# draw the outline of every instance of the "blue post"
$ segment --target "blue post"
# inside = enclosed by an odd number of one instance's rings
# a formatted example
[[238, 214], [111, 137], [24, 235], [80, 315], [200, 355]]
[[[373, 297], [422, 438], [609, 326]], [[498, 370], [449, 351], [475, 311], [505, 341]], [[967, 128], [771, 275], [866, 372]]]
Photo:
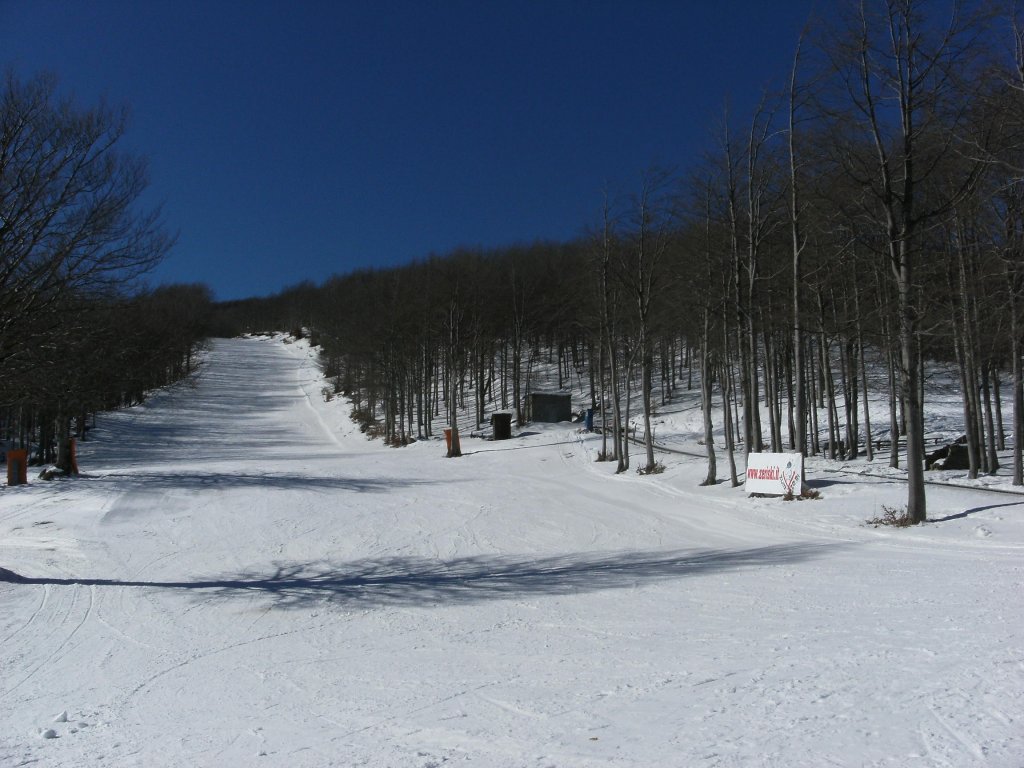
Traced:
[[585, 423], [586, 429], [589, 431], [593, 431], [594, 425], [594, 408], [588, 408], [586, 412]]

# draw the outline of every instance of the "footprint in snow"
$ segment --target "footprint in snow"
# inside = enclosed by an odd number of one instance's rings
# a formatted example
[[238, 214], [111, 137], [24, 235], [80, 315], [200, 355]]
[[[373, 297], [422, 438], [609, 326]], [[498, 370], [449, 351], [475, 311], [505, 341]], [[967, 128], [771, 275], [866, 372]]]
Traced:
[[980, 538], [984, 538], [988, 537], [992, 535], [992, 531], [986, 527], [982, 525], [975, 528], [975, 536]]

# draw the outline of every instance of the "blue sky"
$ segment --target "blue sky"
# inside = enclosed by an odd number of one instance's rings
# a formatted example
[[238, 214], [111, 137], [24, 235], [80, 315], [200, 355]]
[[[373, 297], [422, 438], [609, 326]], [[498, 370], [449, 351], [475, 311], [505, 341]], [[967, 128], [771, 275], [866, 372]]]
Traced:
[[783, 84], [800, 30], [814, 7], [814, 0], [720, 0], [716, 2], [456, 2], [292, 2], [163, 0], [117, 1], [0, 0], [0, 63], [24, 77], [47, 70], [85, 106], [102, 99], [131, 106], [132, 120], [125, 146], [150, 158], [151, 184], [144, 204], [162, 204], [167, 228], [178, 233], [178, 243], [151, 282], [206, 282], [220, 300], [265, 295], [305, 279], [316, 281], [360, 267], [395, 265], [465, 245], [491, 247], [539, 239], [572, 239], [598, 220], [604, 187], [623, 192], [635, 187], [642, 171], [654, 165], [685, 167], [708, 148], [727, 101], [736, 120], [746, 121], [763, 88]]

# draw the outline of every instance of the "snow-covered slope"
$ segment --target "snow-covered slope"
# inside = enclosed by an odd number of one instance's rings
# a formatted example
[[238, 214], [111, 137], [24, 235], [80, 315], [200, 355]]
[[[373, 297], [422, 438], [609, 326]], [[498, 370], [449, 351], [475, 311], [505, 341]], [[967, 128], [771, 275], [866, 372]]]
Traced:
[[314, 354], [305, 346], [265, 338], [216, 342], [196, 383], [159, 394], [144, 406], [104, 417], [81, 453], [82, 479], [0, 490], [0, 621], [0, 765], [203, 766], [1021, 766], [1024, 752], [1024, 499], [963, 489], [929, 489], [929, 515], [939, 521], [906, 531], [867, 527], [862, 521], [904, 498], [899, 483], [844, 476], [811, 476], [823, 499], [796, 503], [751, 498], [725, 484], [701, 489], [702, 462], [671, 455], [661, 476], [614, 476], [610, 465], [593, 462], [600, 440], [564, 426], [533, 429], [504, 443], [465, 439], [463, 459], [447, 460], [440, 440], [394, 450], [366, 440], [347, 420], [343, 402], [324, 403]]

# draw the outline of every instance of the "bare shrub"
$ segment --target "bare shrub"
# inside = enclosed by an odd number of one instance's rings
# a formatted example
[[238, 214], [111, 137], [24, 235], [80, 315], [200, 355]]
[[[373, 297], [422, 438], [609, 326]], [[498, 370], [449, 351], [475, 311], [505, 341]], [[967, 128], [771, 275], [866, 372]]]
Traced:
[[383, 425], [373, 417], [372, 412], [368, 409], [364, 408], [358, 409], [354, 407], [350, 416], [359, 426], [360, 431], [372, 439], [378, 438], [384, 436], [384, 429]]
[[808, 500], [816, 500], [821, 498], [821, 493], [818, 491], [810, 488], [805, 485], [801, 487], [801, 492], [798, 494], [788, 493], [783, 496], [783, 500], [788, 501], [799, 500], [797, 501]]
[[908, 527], [914, 524], [913, 520], [906, 507], [893, 507], [882, 505], [882, 515], [865, 521], [870, 525], [876, 528], [880, 526], [901, 527]]
[[637, 474], [642, 475], [651, 475], [663, 473], [665, 469], [664, 465], [657, 461], [651, 468], [641, 467], [637, 469]]

